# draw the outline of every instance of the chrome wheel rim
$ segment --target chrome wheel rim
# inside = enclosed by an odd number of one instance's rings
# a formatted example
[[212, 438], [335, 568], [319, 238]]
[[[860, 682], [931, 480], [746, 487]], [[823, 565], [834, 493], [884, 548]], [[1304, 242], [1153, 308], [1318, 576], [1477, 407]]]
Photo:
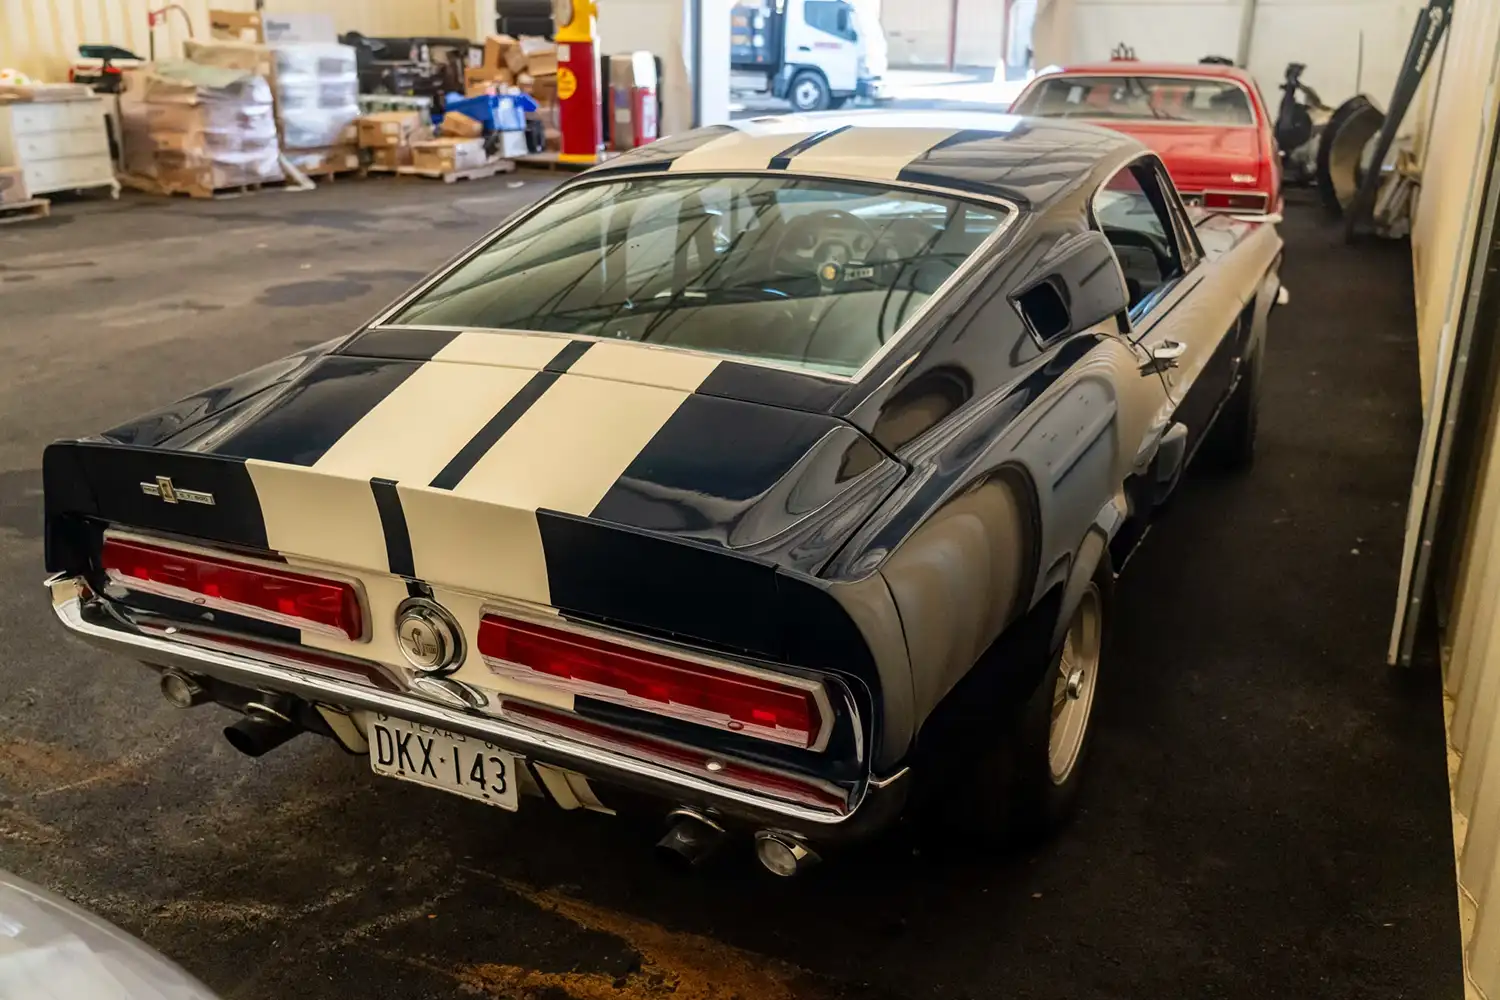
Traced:
[[1089, 724], [1096, 686], [1102, 634], [1102, 610], [1098, 586], [1090, 582], [1069, 625], [1053, 687], [1049, 749], [1049, 764], [1054, 785], [1062, 785], [1068, 780], [1077, 765]]

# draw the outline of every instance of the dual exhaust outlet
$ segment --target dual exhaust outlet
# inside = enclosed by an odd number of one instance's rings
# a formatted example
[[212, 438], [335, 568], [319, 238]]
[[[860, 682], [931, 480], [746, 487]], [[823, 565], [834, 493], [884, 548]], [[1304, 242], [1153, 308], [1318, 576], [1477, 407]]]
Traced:
[[[691, 868], [699, 867], [718, 851], [727, 835], [723, 827], [712, 819], [694, 809], [680, 808], [670, 813], [668, 830], [656, 846], [667, 859]], [[780, 877], [795, 876], [816, 864], [821, 859], [807, 844], [793, 834], [771, 830], [761, 830], [754, 833], [755, 857], [766, 870]]]
[[[223, 730], [226, 740], [237, 750], [249, 757], [257, 758], [270, 752], [304, 731], [292, 718], [293, 710], [284, 700], [268, 696], [244, 706], [241, 718]], [[727, 836], [725, 829], [712, 819], [696, 810], [683, 807], [668, 814], [669, 828], [657, 845], [658, 851], [669, 860], [689, 868], [698, 868], [719, 850]], [[816, 864], [821, 859], [807, 844], [793, 834], [766, 829], [754, 833], [756, 858], [766, 870], [780, 877], [795, 876]], [[177, 708], [192, 708], [212, 699], [201, 683], [184, 674], [169, 671], [161, 675], [160, 686], [165, 699]]]

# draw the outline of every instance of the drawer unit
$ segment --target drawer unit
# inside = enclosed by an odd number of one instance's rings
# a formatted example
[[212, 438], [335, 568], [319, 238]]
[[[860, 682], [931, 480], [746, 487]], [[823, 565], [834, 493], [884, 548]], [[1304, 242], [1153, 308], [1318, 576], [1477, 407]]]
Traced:
[[0, 166], [19, 166], [31, 195], [83, 188], [108, 187], [116, 197], [119, 190], [110, 155], [104, 102], [96, 98], [82, 101], [47, 101], [0, 104]]

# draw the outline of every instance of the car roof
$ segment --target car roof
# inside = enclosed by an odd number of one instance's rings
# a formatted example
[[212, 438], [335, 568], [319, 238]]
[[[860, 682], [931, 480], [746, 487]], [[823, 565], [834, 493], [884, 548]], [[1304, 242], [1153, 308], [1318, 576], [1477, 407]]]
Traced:
[[730, 173], [781, 171], [808, 176], [921, 185], [961, 195], [977, 195], [1007, 201], [1024, 210], [1040, 210], [1097, 174], [1105, 174], [1146, 148], [1139, 141], [1118, 132], [1085, 123], [984, 112], [899, 112], [874, 110], [751, 118], [670, 136], [620, 155], [585, 173], [584, 178], [651, 172]]
[[1038, 73], [1037, 78], [1076, 75], [1118, 76], [1122, 75], [1145, 76], [1185, 77], [1232, 80], [1247, 85], [1253, 81], [1253, 77], [1245, 70], [1235, 66], [1211, 63], [1144, 62], [1133, 60], [1114, 60], [1104, 62], [1086, 63], [1066, 66], [1060, 69]]

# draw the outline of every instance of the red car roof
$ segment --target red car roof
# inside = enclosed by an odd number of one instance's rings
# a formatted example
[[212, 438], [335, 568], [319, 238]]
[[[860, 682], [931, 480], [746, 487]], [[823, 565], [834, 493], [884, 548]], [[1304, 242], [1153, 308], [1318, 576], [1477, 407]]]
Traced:
[[1247, 85], [1253, 85], [1253, 78], [1249, 72], [1238, 67], [1219, 64], [1190, 64], [1158, 62], [1143, 62], [1132, 60], [1116, 60], [1104, 62], [1070, 65], [1057, 72], [1039, 73], [1037, 77], [1072, 75], [1126, 75], [1191, 77], [1232, 80]]

